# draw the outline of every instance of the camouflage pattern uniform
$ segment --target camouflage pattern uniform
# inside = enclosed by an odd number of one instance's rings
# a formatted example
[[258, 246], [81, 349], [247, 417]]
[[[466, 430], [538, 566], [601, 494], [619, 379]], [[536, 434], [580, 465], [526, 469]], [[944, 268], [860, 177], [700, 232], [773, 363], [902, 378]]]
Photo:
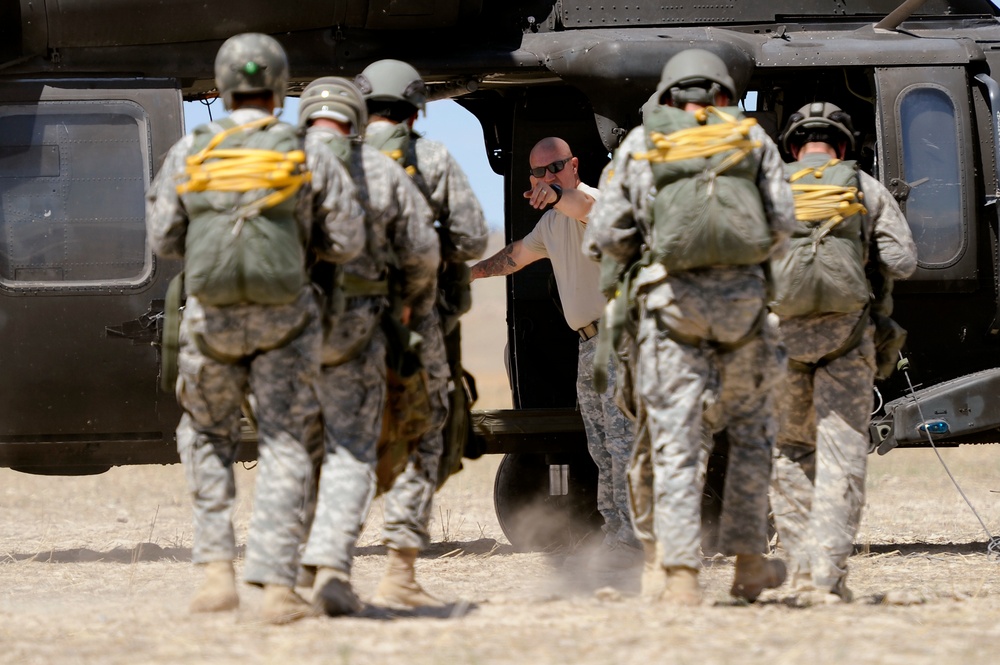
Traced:
[[[375, 493], [376, 444], [380, 436], [386, 397], [386, 339], [379, 323], [388, 300], [383, 296], [348, 297], [346, 312], [327, 316], [321, 377], [317, 385], [323, 416], [325, 454], [321, 474], [315, 517], [303, 557], [303, 564], [350, 572], [356, 542]], [[345, 273], [373, 282], [385, 277], [390, 251], [399, 261], [403, 302], [413, 307], [413, 316], [427, 318], [434, 304], [436, 278], [439, 261], [439, 239], [433, 227], [430, 208], [402, 167], [376, 149], [356, 142], [351, 147], [348, 169], [358, 187], [358, 197], [366, 214], [367, 250], [344, 266]], [[339, 135], [321, 127], [311, 127], [307, 136], [331, 138]]]
[[[428, 530], [432, 500], [437, 484], [439, 463], [444, 450], [443, 429], [448, 415], [449, 391], [459, 388], [451, 384], [441, 320], [437, 307], [425, 313], [414, 313], [410, 328], [422, 336], [421, 360], [428, 373], [430, 398], [432, 410], [432, 428], [420, 441], [417, 450], [385, 496], [385, 519], [384, 542], [393, 549], [424, 548], [431, 542]], [[464, 173], [444, 145], [414, 134], [409, 143], [405, 163], [417, 167], [413, 179], [431, 207], [441, 240], [441, 262], [463, 262], [480, 258], [485, 251], [489, 231], [481, 207]], [[387, 125], [384, 120], [368, 124], [369, 135]]]
[[[787, 551], [794, 582], [800, 585], [811, 581], [816, 589], [845, 596], [847, 565], [861, 518], [869, 442], [867, 430], [873, 402], [872, 389], [875, 371], [874, 325], [869, 321], [860, 344], [849, 352], [809, 371], [789, 370], [779, 398], [781, 420], [772, 471], [771, 504], [782, 547]], [[864, 219], [868, 237], [875, 239], [880, 262], [887, 275], [894, 279], [908, 276], [916, 267], [916, 250], [907, 222], [891, 194], [876, 180], [864, 172], [858, 172], [868, 214]], [[789, 359], [810, 364], [844, 346], [864, 312], [796, 317], [780, 321]], [[796, 170], [804, 165], [821, 166], [829, 159], [823, 154], [817, 161], [801, 162], [789, 168]]]
[[593, 386], [594, 365], [598, 341], [596, 336], [579, 343], [577, 375], [577, 397], [587, 436], [589, 452], [598, 469], [597, 506], [604, 519], [605, 545], [612, 548], [620, 543], [637, 548], [641, 546], [632, 527], [627, 482], [627, 471], [633, 443], [633, 424], [615, 403], [617, 380], [614, 360], [609, 358], [607, 366], [607, 387], [603, 393], [598, 393]]
[[[742, 339], [753, 327], [769, 296], [766, 280], [760, 266], [717, 267], [667, 274], [665, 267], [657, 263], [640, 270], [636, 282], [639, 323], [633, 383], [641, 415], [629, 479], [635, 530], [645, 543], [657, 542], [662, 567], [700, 568], [701, 497], [707, 456], [706, 433], [727, 429], [731, 447], [719, 535], [719, 550], [727, 555], [763, 552], [766, 540], [767, 490], [773, 444], [777, 429], [772, 393], [782, 367], [776, 329], [770, 316], [757, 337], [729, 353], [719, 353], [708, 343], [689, 345], [672, 340], [667, 331], [698, 339], [728, 343]], [[601, 195], [591, 213], [583, 250], [597, 260], [605, 254], [624, 265], [631, 263], [644, 243], [651, 244], [654, 180], [649, 161], [631, 159], [631, 155], [647, 149], [644, 127], [630, 131], [602, 176]], [[751, 128], [750, 138], [761, 143], [748, 158], [761, 164], [757, 184], [774, 239], [775, 251], [781, 251], [794, 222], [792, 196], [776, 146], [759, 126]]]
[[[314, 288], [306, 286], [295, 303], [284, 305], [239, 304], [228, 306], [210, 306], [188, 297], [181, 327], [177, 397], [185, 412], [177, 429], [178, 448], [194, 501], [195, 533], [192, 558], [195, 563], [234, 560], [237, 551], [231, 518], [236, 494], [232, 468], [240, 438], [241, 405], [250, 392], [255, 396], [259, 449], [259, 468], [246, 554], [245, 581], [292, 587], [296, 578], [299, 545], [304, 535], [299, 515], [311, 477], [311, 464], [304, 442], [307, 426], [315, 420], [319, 409], [312, 387], [318, 373], [322, 328]], [[324, 258], [338, 263], [359, 253], [364, 241], [362, 214], [346, 172], [325, 149], [307, 140], [307, 163], [313, 179], [297, 192], [296, 217], [302, 225], [303, 237], [322, 236]], [[184, 179], [185, 159], [194, 144], [190, 134], [173, 146], [150, 188], [147, 206], [147, 229], [154, 252], [168, 258], [184, 256], [188, 217], [175, 186]], [[234, 111], [230, 118], [239, 125], [267, 116], [263, 110], [248, 108]], [[237, 363], [224, 363], [205, 355], [193, 341], [196, 334], [217, 354], [239, 358]], [[281, 343], [304, 324], [302, 332], [288, 343]]]

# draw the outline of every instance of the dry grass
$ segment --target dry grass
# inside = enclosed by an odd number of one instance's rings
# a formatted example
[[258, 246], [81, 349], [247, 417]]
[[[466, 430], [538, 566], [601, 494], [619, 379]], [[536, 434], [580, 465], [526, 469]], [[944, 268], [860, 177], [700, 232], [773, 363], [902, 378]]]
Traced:
[[[492, 510], [492, 483], [498, 457], [470, 462], [438, 495], [431, 529], [435, 542], [418, 563], [419, 576], [427, 588], [452, 604], [439, 612], [393, 614], [370, 608], [360, 617], [309, 620], [283, 627], [260, 625], [254, 617], [262, 592], [242, 586], [240, 611], [214, 616], [190, 616], [185, 607], [200, 577], [190, 563], [191, 532], [189, 503], [180, 466], [119, 468], [93, 478], [34, 477], [0, 469], [0, 662], [32, 664], [319, 663], [348, 664], [639, 663], [897, 664], [989, 663], [1000, 640], [1000, 561], [985, 554], [986, 535], [929, 450], [905, 450], [870, 458], [868, 506], [851, 567], [851, 585], [859, 599], [852, 605], [796, 609], [780, 602], [780, 594], [767, 595], [754, 607], [730, 604], [731, 559], [708, 559], [703, 577], [709, 600], [699, 608], [681, 610], [649, 604], [625, 593], [594, 589], [595, 583], [564, 565], [565, 553], [515, 553], [504, 538]], [[479, 344], [466, 350], [467, 363], [480, 380], [481, 407], [504, 407], [503, 338], [496, 336], [497, 307], [502, 311], [503, 279], [476, 283], [477, 307], [465, 324]], [[1000, 532], [1000, 446], [969, 446], [941, 452], [991, 531]], [[359, 545], [354, 579], [362, 597], [370, 599], [385, 561], [380, 541], [381, 505], [377, 504]], [[255, 471], [238, 469], [240, 504], [235, 515], [239, 542], [244, 543]]]

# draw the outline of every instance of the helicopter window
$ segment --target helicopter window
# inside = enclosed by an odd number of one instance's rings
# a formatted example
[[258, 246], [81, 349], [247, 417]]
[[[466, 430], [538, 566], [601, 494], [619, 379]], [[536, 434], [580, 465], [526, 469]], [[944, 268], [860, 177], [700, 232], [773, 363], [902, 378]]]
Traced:
[[15, 288], [50, 283], [90, 283], [143, 280], [148, 274], [150, 261], [145, 245], [144, 196], [148, 170], [145, 164], [148, 151], [142, 109], [133, 103], [108, 101], [55, 101], [26, 105], [8, 105], [0, 113], [0, 274], [0, 284]]
[[918, 248], [921, 265], [945, 264], [954, 260], [962, 250], [964, 241], [962, 220], [961, 173], [955, 105], [946, 90], [931, 86], [913, 87], [901, 95], [898, 108], [903, 154], [903, 176], [911, 188], [904, 210]]

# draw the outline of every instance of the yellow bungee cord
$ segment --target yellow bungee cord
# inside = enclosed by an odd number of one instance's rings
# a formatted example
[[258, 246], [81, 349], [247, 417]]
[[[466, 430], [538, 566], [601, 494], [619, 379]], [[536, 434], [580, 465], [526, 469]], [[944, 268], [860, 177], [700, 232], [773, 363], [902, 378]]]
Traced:
[[263, 197], [244, 206], [238, 213], [241, 219], [256, 214], [263, 209], [275, 206], [292, 197], [303, 184], [312, 180], [310, 171], [298, 172], [307, 159], [302, 149], [285, 152], [269, 150], [241, 148], [237, 149], [214, 149], [225, 139], [237, 132], [263, 128], [278, 120], [271, 116], [222, 131], [215, 135], [204, 149], [186, 159], [185, 174], [188, 179], [177, 186], [178, 194], [207, 191], [230, 192], [246, 192], [258, 189], [268, 189], [275, 190]]
[[795, 213], [797, 221], [806, 222], [826, 221], [818, 230], [815, 240], [816, 244], [837, 225], [846, 218], [856, 214], [862, 214], [868, 212], [862, 202], [863, 194], [857, 187], [848, 187], [828, 185], [795, 184], [808, 175], [812, 175], [819, 179], [825, 170], [841, 161], [837, 159], [833, 159], [823, 166], [818, 168], [806, 167], [790, 176], [791, 187], [795, 196]]
[[[405, 153], [400, 149], [396, 149], [394, 150], [382, 151], [387, 157], [401, 164]], [[405, 168], [406, 173], [412, 178], [417, 172], [416, 166], [411, 165], [406, 165]]]
[[750, 128], [758, 123], [752, 118], [737, 119], [733, 116], [714, 107], [710, 106], [699, 110], [694, 114], [699, 123], [705, 123], [710, 115], [715, 115], [724, 122], [713, 124], [705, 124], [676, 131], [666, 135], [659, 132], [652, 132], [649, 137], [654, 147], [650, 151], [632, 154], [634, 159], [645, 160], [656, 163], [680, 161], [686, 159], [710, 157], [726, 151], [734, 151], [713, 171], [718, 174], [739, 163], [754, 149], [761, 146], [760, 142], [749, 138]]

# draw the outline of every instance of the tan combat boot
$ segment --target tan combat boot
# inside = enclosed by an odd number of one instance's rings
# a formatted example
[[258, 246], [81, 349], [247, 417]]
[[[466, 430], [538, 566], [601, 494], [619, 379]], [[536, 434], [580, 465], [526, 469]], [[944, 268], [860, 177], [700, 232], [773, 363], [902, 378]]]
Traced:
[[239, 604], [239, 599], [236, 589], [234, 568], [232, 561], [212, 561], [203, 565], [204, 571], [204, 579], [202, 585], [192, 600], [189, 610], [193, 613], [230, 611], [237, 608]]
[[406, 548], [398, 549], [389, 548], [388, 553], [388, 558], [386, 570], [378, 586], [373, 602], [383, 606], [412, 608], [421, 607], [442, 607], [444, 603], [426, 592], [416, 581], [414, 567], [418, 552], [417, 548]]
[[316, 569], [313, 600], [313, 606], [317, 612], [331, 616], [341, 616], [359, 612], [364, 606], [351, 587], [349, 574], [337, 569], [326, 567], [320, 567]]
[[643, 541], [643, 567], [641, 579], [641, 598], [648, 600], [658, 600], [666, 587], [667, 579], [666, 571], [661, 564], [660, 548], [657, 543]]
[[290, 623], [305, 617], [315, 615], [311, 605], [295, 592], [292, 587], [274, 584], [265, 584], [264, 589], [264, 597], [259, 617], [265, 622], [278, 625]]
[[702, 600], [702, 593], [698, 581], [698, 573], [696, 569], [684, 566], [670, 566], [664, 568], [666, 578], [664, 589], [660, 596], [660, 600], [667, 603], [686, 606], [698, 606]]
[[786, 579], [786, 568], [784, 562], [778, 559], [769, 559], [759, 554], [741, 554], [736, 556], [734, 581], [730, 591], [732, 596], [743, 599], [753, 603], [765, 588], [778, 588]]

